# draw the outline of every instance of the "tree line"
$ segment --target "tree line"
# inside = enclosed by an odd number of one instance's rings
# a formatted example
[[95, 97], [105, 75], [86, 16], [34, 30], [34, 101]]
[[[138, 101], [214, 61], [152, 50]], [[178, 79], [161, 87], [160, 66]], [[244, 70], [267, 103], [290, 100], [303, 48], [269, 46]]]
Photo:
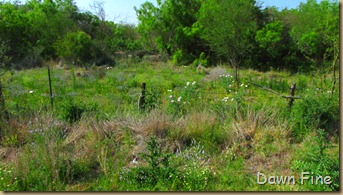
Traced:
[[157, 6], [149, 2], [144, 3], [138, 7], [134, 7], [139, 21], [138, 25], [122, 23], [116, 23], [106, 20], [102, 3], [94, 2], [93, 6], [94, 12], [81, 12], [73, 0], [29, 0], [24, 3], [17, 1], [0, 1], [0, 67], [5, 68], [17, 67], [26, 68], [38, 66], [45, 61], [61, 59], [78, 65], [105, 64], [115, 64], [114, 54], [117, 52], [132, 53], [143, 51], [159, 53], [166, 56], [178, 65], [200, 64], [207, 66], [223, 63], [236, 67], [246, 67], [266, 71], [272, 69], [284, 69], [294, 71], [306, 71], [321, 68], [334, 68], [338, 66], [339, 46], [339, 6], [338, 1], [323, 0], [319, 3], [315, 0], [308, 0], [294, 9], [285, 9], [281, 10], [276, 7], [270, 7], [262, 8], [262, 4], [253, 0], [240, 0], [234, 1], [212, 0], [157, 0]]
[[114, 22], [105, 20], [104, 14], [103, 3], [95, 2], [93, 6], [95, 14], [89, 11], [85, 12], [81, 12], [73, 0], [29, 0], [24, 3], [19, 1], [3, 2], [0, 3], [0, 54], [1, 60], [0, 64], [4, 69], [13, 66], [20, 68], [28, 68], [38, 66], [46, 60], [51, 60], [62, 59], [68, 62], [80, 65], [87, 64], [96, 64], [113, 63], [113, 54], [117, 51], [131, 51], [139, 49], [140, 45], [137, 32], [134, 25], [128, 24], [115, 24]]

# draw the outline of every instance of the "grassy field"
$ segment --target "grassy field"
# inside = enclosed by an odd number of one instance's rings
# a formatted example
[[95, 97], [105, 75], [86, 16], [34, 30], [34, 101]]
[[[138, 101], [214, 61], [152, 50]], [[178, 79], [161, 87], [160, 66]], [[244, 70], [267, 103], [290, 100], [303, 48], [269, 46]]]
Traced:
[[[32, 69], [4, 75], [2, 81], [6, 112], [2, 110], [1, 126], [0, 165], [0, 190], [9, 191], [208, 191], [339, 191], [339, 84], [332, 90], [332, 75], [321, 72], [302, 74], [293, 74], [273, 71], [264, 73], [253, 70], [241, 70], [239, 82], [235, 82], [233, 70], [227, 66], [208, 68], [204, 74], [196, 72], [196, 68], [192, 66], [174, 66], [169, 63], [127, 63], [123, 62], [114, 67], [70, 68], [52, 68], [53, 109], [50, 104], [47, 68]], [[295, 100], [292, 107], [288, 107], [288, 100], [261, 88], [251, 83], [260, 85], [284, 95], [289, 95], [293, 81], [297, 85], [295, 95], [302, 98]], [[279, 184], [273, 176], [294, 176], [295, 184]], [[310, 176], [331, 176], [330, 183], [312, 184]], [[142, 91], [141, 86], [144, 81], [147, 87], [145, 98], [144, 110], [139, 109], [138, 101]], [[258, 183], [257, 176], [258, 172], [270, 177], [263, 186]], [[301, 184], [301, 172], [309, 172], [308, 179]], [[265, 178], [261, 177], [259, 181], [263, 183]]]

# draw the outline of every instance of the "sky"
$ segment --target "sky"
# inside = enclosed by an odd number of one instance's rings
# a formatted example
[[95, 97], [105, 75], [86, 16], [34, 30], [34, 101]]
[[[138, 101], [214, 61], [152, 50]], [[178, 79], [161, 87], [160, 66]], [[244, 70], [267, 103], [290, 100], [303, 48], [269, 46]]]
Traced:
[[[105, 10], [106, 16], [106, 20], [113, 21], [116, 23], [120, 23], [121, 22], [133, 24], [138, 24], [138, 19], [137, 21], [136, 13], [133, 7], [135, 6], [139, 9], [140, 5], [147, 1], [153, 2], [156, 6], [156, 0], [100, 0], [97, 2], [103, 2]], [[262, 7], [271, 6], [276, 6], [281, 10], [285, 8], [296, 8], [302, 2], [306, 2], [306, 0], [259, 0], [263, 2]], [[74, 0], [76, 4], [81, 11], [92, 11], [91, 6], [94, 0]]]

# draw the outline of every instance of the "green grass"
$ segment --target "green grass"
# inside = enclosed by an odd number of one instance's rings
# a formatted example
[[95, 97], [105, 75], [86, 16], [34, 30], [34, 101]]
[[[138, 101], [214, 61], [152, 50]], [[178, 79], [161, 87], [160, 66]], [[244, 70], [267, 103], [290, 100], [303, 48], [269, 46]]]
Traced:
[[[234, 81], [232, 69], [224, 67], [226, 76], [197, 74], [193, 66], [175, 66], [170, 63], [138, 63], [126, 65], [121, 64], [110, 69], [93, 67], [89, 69], [75, 68], [67, 70], [52, 68], [53, 110], [50, 104], [47, 68], [18, 71], [12, 76], [8, 73], [1, 78], [6, 109], [9, 114], [9, 119], [2, 119], [0, 148], [2, 153], [0, 176], [3, 180], [0, 190], [20, 191], [200, 191], [339, 191], [338, 174], [338, 154], [339, 94], [337, 85], [335, 93], [331, 94], [331, 87], [330, 75], [313, 77], [308, 75], [272, 71], [263, 73], [252, 70], [241, 70], [238, 86]], [[256, 180], [257, 170], [269, 175], [295, 175], [298, 180], [299, 172], [310, 171], [331, 176], [333, 182], [329, 185], [257, 185]], [[296, 96], [301, 96], [294, 103], [293, 108], [289, 109], [287, 100], [251, 84], [249, 82], [264, 86], [283, 95], [288, 95], [293, 81], [297, 84]], [[146, 110], [138, 110], [138, 104], [142, 82], [147, 83]], [[318, 148], [313, 147], [311, 143], [317, 143]]]

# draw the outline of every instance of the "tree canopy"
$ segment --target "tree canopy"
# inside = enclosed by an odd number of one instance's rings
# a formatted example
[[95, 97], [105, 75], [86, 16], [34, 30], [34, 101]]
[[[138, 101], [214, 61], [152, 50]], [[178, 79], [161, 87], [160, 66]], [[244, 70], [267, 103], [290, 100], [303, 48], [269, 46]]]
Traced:
[[268, 7], [262, 8], [260, 3], [253, 0], [240, 0], [234, 1], [212, 0], [158, 0], [156, 5], [148, 1], [138, 7], [134, 7], [139, 21], [138, 26], [122, 23], [116, 23], [106, 20], [102, 2], [94, 2], [95, 15], [91, 12], [81, 12], [73, 0], [29, 0], [24, 3], [17, 1], [0, 1], [0, 36], [2, 63], [13, 64], [17, 67], [32, 67], [50, 59], [70, 59], [89, 64], [95, 63], [100, 64], [113, 61], [113, 56], [117, 51], [132, 53], [143, 50], [165, 55], [176, 64], [182, 65], [206, 63], [202, 65], [215, 65], [219, 63], [226, 63], [232, 66], [248, 67], [261, 70], [278, 69], [287, 69], [295, 71], [323, 67], [336, 66], [339, 52], [339, 10], [338, 1], [323, 0], [319, 3], [315, 0], [309, 0], [299, 4], [298, 8], [281, 10], [276, 7]]

